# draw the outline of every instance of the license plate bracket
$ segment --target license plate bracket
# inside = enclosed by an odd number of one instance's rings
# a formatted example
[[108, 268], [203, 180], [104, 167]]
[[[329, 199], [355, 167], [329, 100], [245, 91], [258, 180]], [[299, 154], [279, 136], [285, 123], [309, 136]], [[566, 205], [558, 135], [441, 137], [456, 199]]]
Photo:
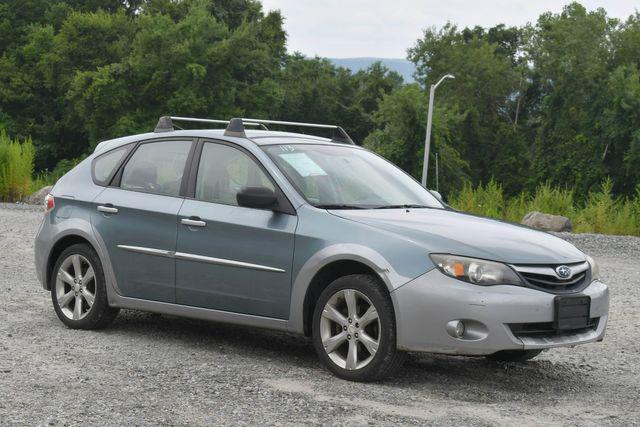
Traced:
[[589, 324], [590, 317], [590, 306], [591, 300], [590, 296], [580, 295], [578, 296], [556, 296], [554, 302], [555, 312], [553, 326], [555, 330], [571, 330], [587, 328]]

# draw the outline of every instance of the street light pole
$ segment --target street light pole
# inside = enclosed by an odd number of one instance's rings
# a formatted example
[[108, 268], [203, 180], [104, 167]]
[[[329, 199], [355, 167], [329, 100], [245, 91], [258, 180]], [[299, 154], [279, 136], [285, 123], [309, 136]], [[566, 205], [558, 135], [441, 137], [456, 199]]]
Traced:
[[425, 146], [423, 166], [422, 181], [423, 187], [427, 188], [428, 163], [430, 148], [431, 131], [432, 123], [433, 108], [435, 92], [436, 88], [446, 79], [453, 79], [456, 77], [450, 74], [446, 74], [435, 84], [430, 86], [430, 90], [428, 112], [428, 116], [426, 133]]
[[435, 154], [435, 159], [436, 177], [436, 191], [439, 192], [439, 163], [438, 161], [439, 155], [437, 151]]

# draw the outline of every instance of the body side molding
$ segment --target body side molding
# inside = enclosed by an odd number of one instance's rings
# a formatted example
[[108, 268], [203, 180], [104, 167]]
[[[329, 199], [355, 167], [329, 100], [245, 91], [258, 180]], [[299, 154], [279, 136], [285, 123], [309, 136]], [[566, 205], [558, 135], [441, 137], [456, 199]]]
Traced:
[[278, 268], [228, 259], [217, 258], [194, 254], [164, 250], [160, 249], [134, 246], [124, 245], [118, 245], [118, 248], [129, 251], [138, 253], [173, 258], [183, 260], [230, 266], [249, 269], [282, 273], [286, 273], [286, 270]]
[[172, 251], [144, 247], [125, 245], [118, 245], [118, 248], [133, 252], [151, 255], [161, 256], [165, 257], [174, 258], [174, 252]]

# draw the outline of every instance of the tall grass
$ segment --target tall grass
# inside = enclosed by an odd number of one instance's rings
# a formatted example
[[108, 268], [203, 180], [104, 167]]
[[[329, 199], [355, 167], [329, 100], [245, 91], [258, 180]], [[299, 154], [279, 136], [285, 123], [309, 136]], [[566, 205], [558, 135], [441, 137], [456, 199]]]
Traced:
[[34, 162], [35, 150], [30, 138], [26, 138], [22, 143], [17, 139], [11, 139], [4, 130], [0, 129], [0, 201], [11, 202], [23, 200], [29, 195], [45, 186], [52, 185], [65, 174], [79, 163], [84, 157], [72, 159], [61, 160], [52, 171], [44, 170], [34, 175]]
[[634, 199], [615, 197], [611, 194], [613, 185], [611, 179], [606, 179], [601, 186], [601, 191], [590, 193], [585, 206], [576, 216], [575, 227], [576, 231], [581, 232], [601, 233], [610, 234], [625, 234], [640, 235], [640, 185], [636, 191], [636, 195]]
[[31, 179], [33, 172], [33, 163], [35, 152], [33, 145], [29, 137], [22, 144], [17, 140], [11, 140], [7, 135], [5, 131], [0, 130], [0, 200], [5, 201], [13, 201], [20, 200], [31, 193]]
[[573, 190], [552, 186], [547, 183], [539, 185], [533, 194], [524, 192], [515, 197], [505, 199], [501, 186], [492, 181], [485, 186], [480, 185], [475, 189], [468, 185], [450, 199], [450, 204], [456, 209], [480, 215], [516, 222], [520, 222], [527, 212], [536, 211], [568, 217], [572, 221], [575, 232], [640, 236], [640, 184], [634, 197], [615, 197], [612, 192], [613, 182], [607, 178], [602, 183], [599, 189], [590, 193], [584, 202], [576, 201]]
[[52, 171], [46, 170], [41, 171], [35, 174], [32, 179], [31, 192], [32, 193], [46, 186], [52, 186], [65, 174], [78, 164], [84, 157], [79, 157], [75, 159], [64, 159], [59, 162]]
[[455, 196], [451, 199], [451, 205], [460, 210], [471, 213], [481, 215], [498, 218], [502, 218], [505, 206], [505, 202], [502, 189], [500, 185], [491, 180], [486, 186], [479, 185], [475, 190], [470, 184], [465, 184], [462, 190]]

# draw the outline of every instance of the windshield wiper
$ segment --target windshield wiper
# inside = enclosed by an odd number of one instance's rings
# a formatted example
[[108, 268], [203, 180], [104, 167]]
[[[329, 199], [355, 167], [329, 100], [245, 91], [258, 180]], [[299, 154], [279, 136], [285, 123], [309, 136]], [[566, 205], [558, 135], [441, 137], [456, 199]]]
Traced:
[[322, 209], [367, 209], [364, 207], [356, 205], [342, 204], [324, 204], [322, 205], [315, 205], [315, 207]]
[[397, 209], [426, 208], [432, 208], [429, 206], [417, 204], [400, 204], [398, 205], [385, 205], [376, 207], [373, 209]]

